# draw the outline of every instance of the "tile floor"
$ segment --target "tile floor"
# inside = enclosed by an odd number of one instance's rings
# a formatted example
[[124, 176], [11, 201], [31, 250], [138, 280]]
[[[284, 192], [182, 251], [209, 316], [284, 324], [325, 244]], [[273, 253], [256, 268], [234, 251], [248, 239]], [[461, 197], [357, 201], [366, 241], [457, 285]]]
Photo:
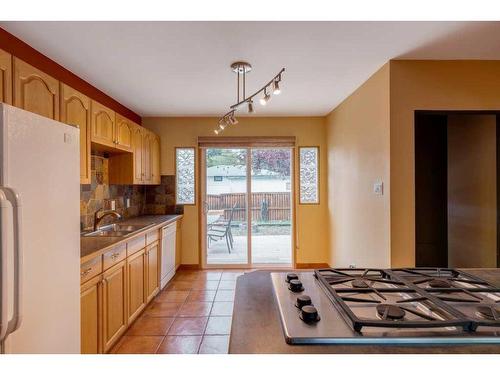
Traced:
[[149, 305], [110, 352], [117, 354], [196, 354], [222, 354], [228, 352], [229, 338], [231, 327], [235, 286], [237, 276], [244, 274], [242, 270], [205, 270], [201, 271], [179, 271], [174, 278], [158, 295]]

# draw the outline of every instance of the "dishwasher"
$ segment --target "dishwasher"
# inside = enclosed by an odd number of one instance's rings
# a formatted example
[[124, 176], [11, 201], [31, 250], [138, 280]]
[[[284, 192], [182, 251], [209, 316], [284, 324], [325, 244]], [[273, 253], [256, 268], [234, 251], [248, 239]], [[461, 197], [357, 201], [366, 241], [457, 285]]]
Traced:
[[163, 288], [172, 278], [175, 274], [176, 246], [176, 228], [177, 224], [174, 222], [162, 228], [161, 236], [161, 280], [160, 287]]

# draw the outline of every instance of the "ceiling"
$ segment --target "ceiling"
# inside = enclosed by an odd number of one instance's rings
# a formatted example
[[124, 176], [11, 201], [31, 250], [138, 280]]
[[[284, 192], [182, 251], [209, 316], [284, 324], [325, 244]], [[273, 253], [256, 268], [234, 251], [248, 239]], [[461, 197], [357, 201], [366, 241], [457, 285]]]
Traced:
[[223, 114], [236, 100], [236, 78], [229, 68], [230, 63], [237, 60], [246, 60], [254, 66], [247, 78], [247, 94], [258, 89], [282, 68], [286, 68], [282, 84], [282, 94], [273, 97], [269, 105], [264, 108], [257, 104], [255, 116], [321, 116], [327, 114], [387, 61], [394, 58], [423, 59], [500, 59], [500, 22], [0, 22], [0, 26], [84, 79], [142, 116], [215, 116]]

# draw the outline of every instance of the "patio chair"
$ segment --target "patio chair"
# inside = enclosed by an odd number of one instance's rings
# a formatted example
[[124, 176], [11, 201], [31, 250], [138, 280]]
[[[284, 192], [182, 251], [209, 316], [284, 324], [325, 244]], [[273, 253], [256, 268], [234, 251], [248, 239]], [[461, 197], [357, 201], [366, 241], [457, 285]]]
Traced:
[[231, 224], [233, 219], [234, 213], [236, 206], [236, 202], [232, 208], [230, 212], [228, 221], [219, 220], [209, 225], [207, 233], [208, 246], [210, 247], [211, 241], [216, 241], [221, 240], [225, 238], [229, 253], [231, 253], [231, 249], [233, 249], [234, 242], [231, 230]]

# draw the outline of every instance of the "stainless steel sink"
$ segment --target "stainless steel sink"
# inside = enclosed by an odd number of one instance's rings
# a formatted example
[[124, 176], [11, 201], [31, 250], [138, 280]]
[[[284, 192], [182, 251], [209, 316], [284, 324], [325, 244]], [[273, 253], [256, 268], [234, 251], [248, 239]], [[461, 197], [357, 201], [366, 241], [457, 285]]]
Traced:
[[88, 237], [124, 237], [132, 234], [145, 228], [150, 225], [131, 225], [125, 224], [115, 223], [100, 227], [98, 230], [89, 232], [82, 235]]

